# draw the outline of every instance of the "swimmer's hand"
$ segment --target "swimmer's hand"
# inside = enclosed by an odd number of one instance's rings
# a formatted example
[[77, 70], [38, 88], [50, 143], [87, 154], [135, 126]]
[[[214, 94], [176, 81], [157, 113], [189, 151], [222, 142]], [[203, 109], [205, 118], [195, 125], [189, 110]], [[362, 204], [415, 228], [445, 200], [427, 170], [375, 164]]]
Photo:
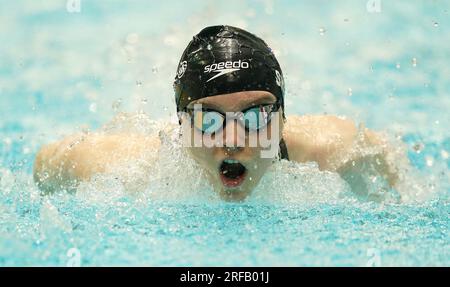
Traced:
[[89, 181], [95, 174], [107, 172], [116, 167], [130, 160], [145, 158], [149, 154], [153, 154], [159, 147], [159, 139], [138, 134], [117, 134], [109, 135], [97, 133], [91, 134], [78, 134], [69, 136], [60, 141], [44, 146], [37, 154], [34, 166], [34, 179], [41, 191], [45, 193], [50, 193], [57, 190], [75, 191], [79, 183], [85, 181]]
[[389, 187], [395, 187], [398, 181], [398, 171], [389, 158], [392, 151], [383, 136], [368, 129], [363, 126], [358, 127], [350, 120], [328, 115], [315, 115], [311, 116], [289, 116], [283, 134], [287, 145], [290, 159], [295, 161], [302, 162], [314, 161], [318, 163], [320, 170], [326, 170], [338, 172], [345, 181], [349, 184], [353, 191], [359, 195], [367, 196], [369, 192], [368, 181], [385, 181]]

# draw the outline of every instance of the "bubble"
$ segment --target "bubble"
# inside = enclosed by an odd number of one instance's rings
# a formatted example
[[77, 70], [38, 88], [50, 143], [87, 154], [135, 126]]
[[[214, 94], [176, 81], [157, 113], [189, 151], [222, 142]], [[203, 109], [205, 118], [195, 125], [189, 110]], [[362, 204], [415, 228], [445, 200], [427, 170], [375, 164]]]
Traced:
[[142, 98], [141, 101], [142, 104], [146, 105], [148, 103], [148, 99], [146, 98]]
[[157, 66], [153, 66], [152, 69], [152, 73], [154, 74], [158, 73], [159, 69]]
[[207, 45], [207, 50], [211, 50], [212, 49], [212, 45], [210, 44]]
[[347, 93], [347, 94], [350, 98], [352, 95], [352, 88], [348, 88]]
[[441, 150], [441, 157], [444, 159], [448, 159], [449, 157], [449, 155], [447, 151], [445, 150]]
[[434, 22], [433, 25], [434, 27], [438, 27], [439, 25], [439, 23], [438, 22]]
[[411, 59], [413, 60], [410, 62], [412, 62], [412, 66], [415, 67], [417, 66], [417, 60], [415, 57]]
[[401, 65], [400, 67], [400, 63], [396, 63], [396, 68], [399, 69], [400, 69]]
[[141, 87], [143, 85], [142, 81], [136, 81], [136, 85], [137, 87]]

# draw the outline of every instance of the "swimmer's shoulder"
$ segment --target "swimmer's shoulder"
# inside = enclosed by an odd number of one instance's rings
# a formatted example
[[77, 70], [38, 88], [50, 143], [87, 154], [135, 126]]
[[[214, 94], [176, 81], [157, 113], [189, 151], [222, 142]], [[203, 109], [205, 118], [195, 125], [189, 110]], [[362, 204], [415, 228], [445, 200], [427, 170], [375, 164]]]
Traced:
[[[87, 133], [79, 133], [67, 136], [60, 140], [43, 146], [37, 153], [33, 169], [34, 178], [40, 189], [48, 192], [57, 188], [65, 186], [74, 182], [88, 181], [95, 174], [106, 172], [131, 160], [143, 159], [139, 161], [150, 164], [151, 165], [161, 145], [160, 136], [156, 132], [148, 133], [145, 131], [150, 129], [136, 130], [129, 127], [136, 126], [142, 127], [142, 120], [140, 125], [135, 125], [135, 122], [120, 120], [116, 118], [112, 125], [106, 126], [101, 129], [97, 132]], [[166, 125], [163, 130], [171, 130], [172, 126]]]
[[301, 162], [316, 161], [321, 169], [329, 169], [330, 165], [329, 160], [339, 151], [345, 149], [352, 144], [357, 134], [358, 130], [354, 122], [348, 119], [332, 115], [305, 115], [301, 116], [294, 115], [288, 116], [284, 127], [283, 136], [287, 146], [290, 160]]

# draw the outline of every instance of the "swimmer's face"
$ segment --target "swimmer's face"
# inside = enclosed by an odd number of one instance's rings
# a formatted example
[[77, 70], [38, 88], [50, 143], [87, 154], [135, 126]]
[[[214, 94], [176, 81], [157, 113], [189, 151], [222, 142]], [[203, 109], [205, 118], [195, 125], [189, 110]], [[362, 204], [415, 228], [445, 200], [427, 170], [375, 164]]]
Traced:
[[[267, 91], [247, 91], [222, 95], [218, 95], [200, 99], [189, 104], [188, 109], [192, 111], [190, 119], [185, 113], [182, 118], [183, 134], [192, 137], [188, 140], [191, 144], [188, 148], [190, 154], [207, 172], [209, 180], [221, 197], [227, 200], [238, 201], [245, 199], [256, 186], [267, 169], [276, 157], [283, 126], [281, 110], [276, 104], [276, 97]], [[216, 127], [202, 131], [199, 126], [204, 129], [204, 122], [221, 127], [217, 132], [209, 133]], [[267, 115], [272, 107], [274, 110], [271, 119], [267, 124], [259, 116]], [[229, 113], [235, 116], [230, 118], [226, 116], [222, 123], [221, 114]], [[244, 122], [238, 121], [239, 114]], [[245, 119], [250, 123], [245, 126]], [[255, 129], [255, 123], [258, 125], [259, 129]], [[194, 147], [194, 140], [198, 141]], [[230, 112], [243, 112], [237, 114]]]

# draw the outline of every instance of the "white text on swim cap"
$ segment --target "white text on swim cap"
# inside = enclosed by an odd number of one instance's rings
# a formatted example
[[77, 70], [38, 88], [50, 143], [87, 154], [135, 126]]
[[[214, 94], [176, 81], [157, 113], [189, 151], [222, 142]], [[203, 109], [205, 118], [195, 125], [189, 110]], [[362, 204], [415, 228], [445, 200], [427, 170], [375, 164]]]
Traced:
[[215, 63], [204, 67], [204, 73], [216, 72], [219, 73], [215, 75], [206, 81], [208, 82], [216, 78], [229, 73], [233, 72], [238, 71], [241, 69], [245, 69], [249, 68], [249, 63], [245, 61], [237, 60], [239, 61], [230, 61]]

